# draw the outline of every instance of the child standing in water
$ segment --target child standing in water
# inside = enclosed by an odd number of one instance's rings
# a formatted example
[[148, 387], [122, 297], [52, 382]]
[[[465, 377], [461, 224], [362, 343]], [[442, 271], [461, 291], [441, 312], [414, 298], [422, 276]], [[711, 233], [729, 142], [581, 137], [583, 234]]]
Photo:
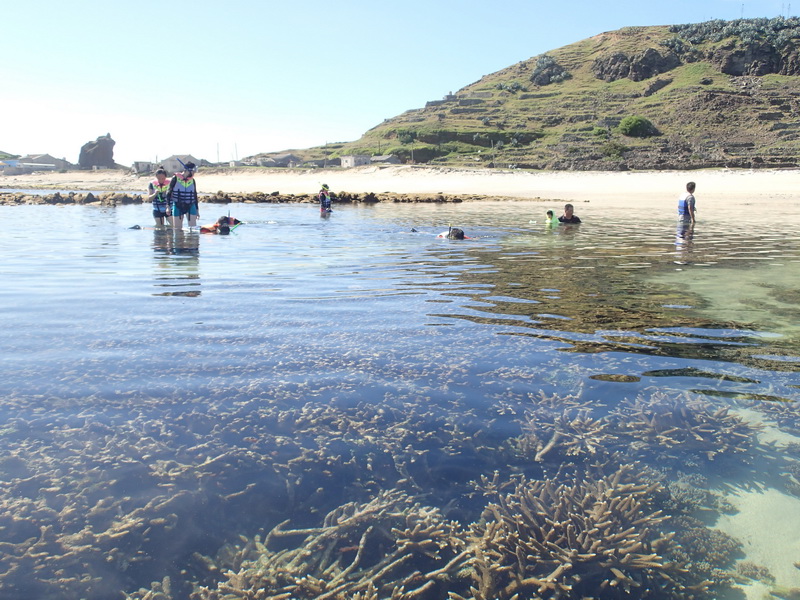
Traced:
[[194, 175], [196, 168], [195, 163], [189, 162], [184, 165], [184, 169], [182, 173], [176, 173], [169, 185], [169, 197], [171, 202], [172, 224], [174, 229], [182, 229], [183, 216], [186, 215], [189, 227], [195, 227], [199, 216], [198, 199], [198, 195]]
[[167, 221], [171, 214], [169, 207], [169, 202], [168, 198], [169, 192], [169, 184], [165, 168], [159, 168], [155, 174], [155, 179], [148, 184], [148, 198], [152, 203], [152, 213], [156, 227], [163, 227]]
[[328, 185], [323, 183], [320, 190], [318, 194], [318, 198], [320, 206], [320, 212], [324, 213], [332, 211], [331, 206], [331, 193]]

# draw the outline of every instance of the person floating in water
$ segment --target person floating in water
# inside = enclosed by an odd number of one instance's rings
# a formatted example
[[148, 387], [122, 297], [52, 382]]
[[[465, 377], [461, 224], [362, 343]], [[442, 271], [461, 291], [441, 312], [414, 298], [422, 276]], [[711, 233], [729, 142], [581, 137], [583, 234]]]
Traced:
[[330, 192], [328, 185], [323, 183], [320, 190], [318, 194], [318, 198], [320, 206], [320, 212], [327, 213], [332, 212], [331, 206], [332, 192]]
[[196, 170], [196, 164], [189, 162], [184, 165], [184, 172], [175, 174], [169, 184], [169, 198], [171, 202], [172, 222], [173, 229], [182, 229], [183, 215], [187, 215], [188, 227], [195, 227], [199, 216], [198, 195], [194, 174]]
[[165, 168], [161, 167], [155, 172], [155, 179], [148, 184], [148, 198], [152, 203], [152, 213], [156, 227], [163, 227], [171, 215], [168, 197], [170, 183], [167, 179], [167, 174]]
[[553, 210], [547, 210], [546, 213], [545, 225], [548, 227], [551, 227], [559, 224], [559, 220], [554, 214]]
[[200, 233], [208, 233], [225, 235], [229, 234], [232, 228], [242, 223], [241, 221], [235, 218], [227, 216], [221, 216], [215, 223], [208, 225], [200, 226]]
[[565, 224], [579, 224], [582, 222], [580, 218], [573, 213], [574, 209], [573, 205], [569, 203], [565, 205], [564, 214], [558, 218], [558, 222]]
[[450, 227], [447, 232], [443, 232], [436, 237], [443, 238], [455, 240], [471, 239], [465, 235], [462, 229], [458, 228]]

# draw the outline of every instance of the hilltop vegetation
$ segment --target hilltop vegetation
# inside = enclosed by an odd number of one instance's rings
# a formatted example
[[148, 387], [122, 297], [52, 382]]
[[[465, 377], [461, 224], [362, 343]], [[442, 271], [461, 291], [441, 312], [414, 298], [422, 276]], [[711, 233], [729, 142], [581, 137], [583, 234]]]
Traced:
[[389, 119], [365, 133], [360, 140], [294, 152], [308, 159], [331, 158], [351, 154], [394, 154], [404, 161], [440, 164], [551, 169], [677, 169], [711, 167], [768, 167], [797, 166], [800, 155], [800, 18], [721, 20], [678, 26], [631, 27], [601, 34], [524, 61], [484, 77], [451, 95]]

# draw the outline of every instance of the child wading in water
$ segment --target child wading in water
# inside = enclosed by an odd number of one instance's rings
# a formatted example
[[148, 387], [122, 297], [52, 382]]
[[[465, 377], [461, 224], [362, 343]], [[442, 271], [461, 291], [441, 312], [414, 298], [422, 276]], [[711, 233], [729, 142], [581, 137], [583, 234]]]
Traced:
[[324, 213], [332, 211], [331, 206], [331, 199], [332, 193], [331, 193], [327, 184], [322, 184], [321, 188], [318, 194], [318, 198], [320, 206], [320, 211]]

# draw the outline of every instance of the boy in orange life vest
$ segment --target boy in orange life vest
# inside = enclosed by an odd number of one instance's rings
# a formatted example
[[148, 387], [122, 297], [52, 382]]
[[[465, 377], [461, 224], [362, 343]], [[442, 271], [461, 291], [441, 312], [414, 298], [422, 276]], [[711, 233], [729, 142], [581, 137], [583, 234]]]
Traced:
[[169, 191], [169, 184], [165, 169], [159, 168], [155, 174], [156, 178], [148, 184], [148, 199], [152, 202], [153, 216], [156, 227], [163, 227], [167, 218], [171, 216], [168, 197]]

